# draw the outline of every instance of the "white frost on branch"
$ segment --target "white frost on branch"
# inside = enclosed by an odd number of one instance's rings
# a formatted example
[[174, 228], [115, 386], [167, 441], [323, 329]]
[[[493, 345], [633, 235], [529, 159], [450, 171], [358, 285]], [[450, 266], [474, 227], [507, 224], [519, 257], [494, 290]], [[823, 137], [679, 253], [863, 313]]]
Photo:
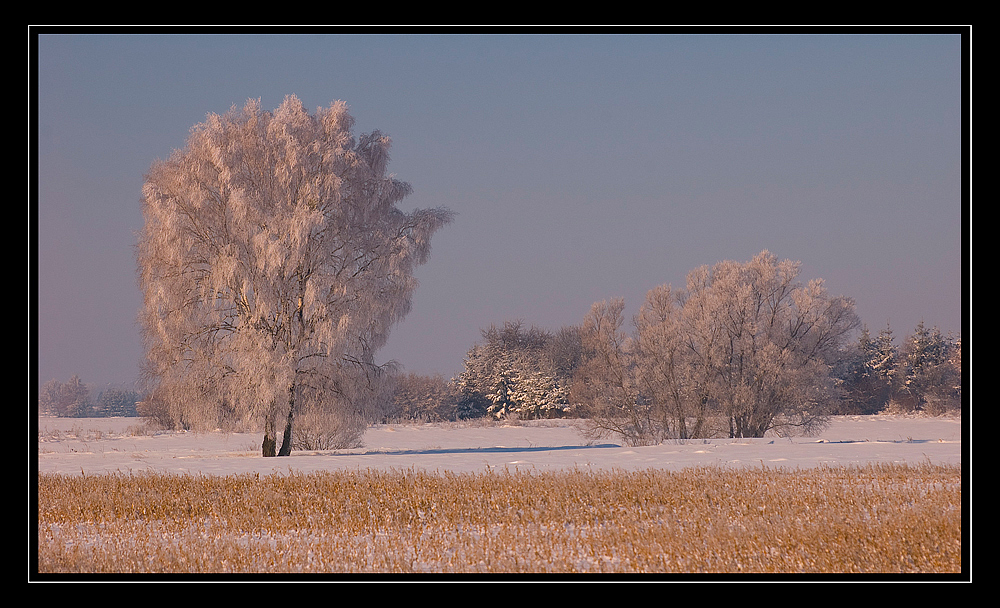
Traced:
[[137, 254], [144, 304], [140, 319], [146, 346], [148, 375], [177, 422], [214, 424], [222, 413], [244, 420], [264, 421], [266, 428], [309, 408], [334, 409], [363, 421], [378, 395], [382, 368], [374, 363], [374, 354], [386, 342], [390, 328], [407, 314], [416, 284], [412, 271], [428, 259], [431, 235], [452, 218], [447, 209], [428, 209], [405, 213], [396, 206], [411, 190], [409, 185], [386, 174], [391, 140], [377, 132], [354, 138], [353, 121], [342, 101], [309, 115], [298, 99], [291, 95], [273, 112], [263, 112], [257, 99], [193, 127], [185, 148], [150, 167], [143, 188], [144, 226], [138, 238]]

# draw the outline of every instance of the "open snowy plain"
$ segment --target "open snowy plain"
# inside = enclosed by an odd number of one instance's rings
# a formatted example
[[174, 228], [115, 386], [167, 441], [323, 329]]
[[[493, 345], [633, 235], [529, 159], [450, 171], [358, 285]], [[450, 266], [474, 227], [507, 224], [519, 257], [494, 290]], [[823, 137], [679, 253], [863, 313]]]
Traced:
[[613, 438], [588, 444], [573, 420], [523, 422], [512, 425], [472, 423], [404, 424], [377, 425], [367, 430], [363, 447], [346, 450], [295, 452], [288, 457], [264, 458], [260, 455], [261, 438], [258, 434], [173, 432], [136, 433], [143, 421], [136, 418], [38, 418], [37, 468], [39, 472], [94, 475], [108, 473], [151, 472], [202, 475], [261, 474], [342, 470], [393, 469], [421, 469], [431, 472], [482, 472], [492, 469], [547, 471], [565, 469], [633, 470], [652, 468], [675, 470], [699, 466], [801, 468], [872, 463], [907, 463], [962, 464], [971, 434], [959, 417], [913, 417], [879, 415], [834, 417], [826, 430], [809, 437], [672, 441], [645, 447], [627, 447]]

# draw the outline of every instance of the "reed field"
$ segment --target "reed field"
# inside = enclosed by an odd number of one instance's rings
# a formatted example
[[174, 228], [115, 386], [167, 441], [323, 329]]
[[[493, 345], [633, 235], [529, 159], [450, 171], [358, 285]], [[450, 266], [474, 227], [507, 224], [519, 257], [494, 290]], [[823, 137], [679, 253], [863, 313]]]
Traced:
[[38, 573], [476, 573], [962, 573], [963, 564], [962, 466], [958, 465], [874, 463], [809, 469], [697, 467], [682, 470], [598, 471], [581, 469], [550, 472], [507, 470], [472, 473], [378, 470], [280, 474], [184, 475], [158, 473], [82, 475], [38, 473], [37, 562]]

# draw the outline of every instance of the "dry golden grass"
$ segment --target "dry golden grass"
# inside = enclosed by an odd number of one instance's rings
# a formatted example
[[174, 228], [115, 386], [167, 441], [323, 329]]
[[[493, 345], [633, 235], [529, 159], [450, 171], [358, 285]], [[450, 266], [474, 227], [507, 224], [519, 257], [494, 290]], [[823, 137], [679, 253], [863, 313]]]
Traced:
[[680, 472], [653, 470], [638, 472], [509, 472], [468, 474], [380, 471], [224, 477], [136, 474], [89, 477], [40, 474], [38, 478], [38, 572], [43, 573], [399, 573], [422, 572], [449, 573], [855, 573], [958, 573], [962, 571], [962, 476], [960, 466], [880, 465], [802, 470], [697, 468]]

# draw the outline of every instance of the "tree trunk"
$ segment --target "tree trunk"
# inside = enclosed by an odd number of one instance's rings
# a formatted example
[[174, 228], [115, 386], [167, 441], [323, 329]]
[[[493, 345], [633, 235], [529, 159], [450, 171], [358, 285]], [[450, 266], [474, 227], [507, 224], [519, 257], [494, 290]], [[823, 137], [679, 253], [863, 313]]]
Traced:
[[290, 409], [286, 422], [285, 428], [283, 434], [283, 438], [281, 447], [278, 453], [278, 456], [286, 456], [290, 455], [291, 449], [291, 445], [292, 423], [293, 415]]
[[678, 438], [682, 440], [686, 440], [689, 438], [687, 429], [686, 420], [686, 416], [684, 412], [680, 412], [675, 416], [677, 430], [677, 434]]
[[689, 437], [695, 439], [702, 437], [702, 429], [704, 425], [704, 419], [702, 415], [698, 415], [694, 428]]
[[262, 447], [262, 457], [272, 457], [276, 456], [275, 450], [276, 448], [276, 439], [275, 422], [273, 416], [268, 416], [265, 422], [265, 432]]
[[292, 425], [294, 413], [294, 400], [295, 390], [294, 385], [289, 387], [289, 396], [288, 411], [281, 447], [277, 456], [286, 456], [290, 455], [292, 438]]

